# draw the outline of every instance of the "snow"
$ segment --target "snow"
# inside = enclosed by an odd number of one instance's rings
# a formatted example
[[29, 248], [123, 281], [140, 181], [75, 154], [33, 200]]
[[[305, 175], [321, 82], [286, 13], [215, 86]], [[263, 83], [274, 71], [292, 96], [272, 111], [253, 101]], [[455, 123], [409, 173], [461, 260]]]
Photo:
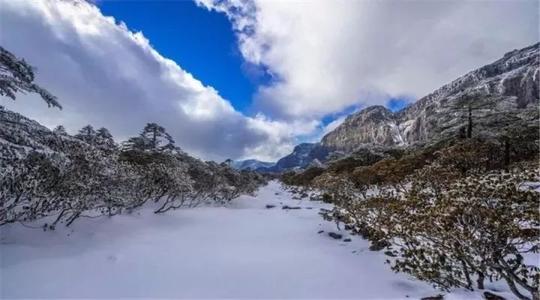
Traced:
[[[32, 229], [16, 224], [0, 227], [0, 298], [58, 298], [62, 297], [93, 298], [129, 298], [133, 297], [172, 298], [344, 298], [367, 299], [416, 299], [441, 293], [428, 285], [402, 274], [394, 274], [384, 262], [386, 258], [383, 253], [368, 251], [369, 243], [354, 235], [349, 243], [332, 239], [326, 233], [337, 230], [335, 224], [323, 221], [317, 210], [328, 205], [308, 200], [296, 200], [275, 181], [258, 191], [257, 197], [243, 196], [235, 200], [227, 207], [205, 207], [173, 211], [164, 215], [154, 215], [150, 206], [134, 214], [79, 220], [69, 229], [62, 227], [55, 231]], [[481, 299], [481, 293], [456, 291], [444, 299]], [[282, 205], [303, 207], [296, 210], [283, 210]], [[277, 206], [270, 209], [264, 208], [268, 203]]]
[[394, 143], [401, 146], [406, 144], [406, 143], [401, 134], [400, 129], [396, 124], [395, 122], [391, 122], [393, 123], [388, 123], [386, 124], [390, 127], [390, 131], [392, 134], [392, 139]]

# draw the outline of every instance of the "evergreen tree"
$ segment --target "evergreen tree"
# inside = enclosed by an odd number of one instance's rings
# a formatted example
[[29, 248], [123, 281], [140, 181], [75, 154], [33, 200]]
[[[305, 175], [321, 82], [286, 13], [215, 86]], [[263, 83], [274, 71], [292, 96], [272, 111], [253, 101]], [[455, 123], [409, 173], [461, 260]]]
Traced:
[[57, 135], [63, 135], [63, 136], [67, 135], [67, 133], [64, 126], [63, 125], [59, 125], [53, 129], [53, 133]]
[[93, 127], [94, 126], [88, 125], [79, 130], [78, 134], [75, 135], [76, 138], [85, 142], [89, 144], [95, 144], [97, 136], [97, 134]]
[[16, 99], [16, 93], [20, 92], [23, 93], [35, 93], [39, 94], [49, 107], [53, 106], [54, 107], [62, 108], [56, 97], [43, 88], [33, 82], [35, 78], [34, 70], [32, 66], [27, 63], [24, 59], [20, 59], [7, 50], [0, 46], [0, 95], [8, 97], [14, 100]]
[[102, 150], [106, 150], [109, 151], [117, 149], [117, 147], [112, 135], [107, 128], [103, 127], [97, 130], [96, 135], [96, 143]]
[[166, 132], [165, 128], [155, 123], [148, 123], [143, 130], [141, 136], [145, 141], [146, 146], [147, 145], [148, 149], [154, 150], [163, 149], [167, 149], [173, 147], [174, 143], [175, 143], [171, 136]]

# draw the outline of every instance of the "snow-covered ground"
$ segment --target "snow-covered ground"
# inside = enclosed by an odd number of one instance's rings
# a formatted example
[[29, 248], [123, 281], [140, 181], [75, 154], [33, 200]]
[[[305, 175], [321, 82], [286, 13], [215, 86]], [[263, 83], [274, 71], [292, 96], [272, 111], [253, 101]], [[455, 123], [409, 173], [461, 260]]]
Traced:
[[[81, 219], [68, 229], [61, 226], [55, 231], [43, 231], [16, 225], [3, 226], [0, 230], [0, 298], [57, 298], [61, 297], [92, 298], [310, 298], [399, 299], [417, 299], [424, 296], [434, 296], [440, 292], [403, 274], [394, 274], [384, 262], [386, 258], [383, 253], [368, 251], [369, 243], [354, 236], [351, 243], [332, 239], [326, 233], [337, 230], [335, 224], [323, 221], [317, 212], [324, 204], [307, 200], [293, 200], [292, 195], [282, 190], [278, 183], [272, 182], [259, 191], [256, 197], [242, 196], [226, 208], [206, 207], [173, 211], [164, 215], [155, 215], [149, 208], [127, 215], [94, 219]], [[457, 291], [444, 299], [481, 299], [480, 294]], [[297, 210], [283, 210], [281, 205], [302, 206]], [[277, 206], [270, 209], [264, 208], [268, 203]]]

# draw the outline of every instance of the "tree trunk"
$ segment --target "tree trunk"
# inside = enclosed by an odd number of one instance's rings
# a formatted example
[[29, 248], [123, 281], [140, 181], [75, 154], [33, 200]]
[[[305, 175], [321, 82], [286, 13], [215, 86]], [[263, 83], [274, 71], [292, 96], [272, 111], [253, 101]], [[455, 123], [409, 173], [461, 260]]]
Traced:
[[465, 277], [467, 282], [467, 286], [466, 288], [470, 290], [473, 290], [472, 285], [472, 279], [471, 281], [469, 270], [467, 264], [466, 265], [465, 261], [461, 260], [462, 265]]
[[169, 202], [169, 198], [167, 198], [165, 202], [162, 205], [162, 206], [155, 211], [154, 212], [155, 214], [162, 213], [168, 210], [169, 209], [165, 210], [165, 208], [170, 201]]
[[468, 121], [467, 134], [467, 138], [472, 138], [472, 131], [473, 127], [472, 116], [472, 108], [469, 104], [468, 111]]
[[61, 219], [66, 211], [65, 209], [63, 210], [62, 211], [57, 218], [52, 224], [53, 227], [57, 226], [56, 225]]
[[69, 227], [75, 220], [76, 219], [80, 216], [80, 212], [75, 213], [72, 217], [71, 217], [66, 225], [66, 227]]
[[[513, 280], [507, 276], [504, 276], [504, 278], [513, 294], [518, 298], [522, 300], [530, 300], [532, 299], [528, 297], [520, 293], [520, 292], [517, 288]], [[537, 300], [535, 296], [533, 295], [533, 300]]]
[[153, 149], [156, 149], [157, 147], [157, 130], [155, 127], [153, 130], [153, 134], [152, 145]]
[[477, 281], [477, 288], [481, 290], [485, 289], [484, 288], [484, 284], [485, 276], [483, 272], [477, 272], [478, 276]]

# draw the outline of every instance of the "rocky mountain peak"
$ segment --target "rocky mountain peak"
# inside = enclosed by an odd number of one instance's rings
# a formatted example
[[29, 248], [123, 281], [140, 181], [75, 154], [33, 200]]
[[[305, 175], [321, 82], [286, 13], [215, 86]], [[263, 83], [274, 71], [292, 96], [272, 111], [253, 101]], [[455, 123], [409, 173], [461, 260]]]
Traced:
[[389, 110], [383, 106], [372, 106], [350, 116], [339, 126], [333, 131], [324, 136], [321, 142], [323, 146], [327, 147], [334, 150], [339, 150], [349, 152], [364, 144], [397, 145], [403, 144], [404, 142], [400, 135], [394, 114]]
[[540, 42], [528, 47], [506, 53], [501, 59], [468, 73], [422, 98], [399, 112], [393, 113], [381, 106], [372, 106], [350, 116], [337, 128], [322, 138], [322, 145], [331, 149], [350, 152], [367, 145], [402, 146], [430, 142], [456, 135], [466, 122], [469, 106], [472, 111], [476, 134], [496, 135], [505, 128], [514, 126], [524, 120], [533, 125], [538, 125], [538, 114], [540, 75]]

